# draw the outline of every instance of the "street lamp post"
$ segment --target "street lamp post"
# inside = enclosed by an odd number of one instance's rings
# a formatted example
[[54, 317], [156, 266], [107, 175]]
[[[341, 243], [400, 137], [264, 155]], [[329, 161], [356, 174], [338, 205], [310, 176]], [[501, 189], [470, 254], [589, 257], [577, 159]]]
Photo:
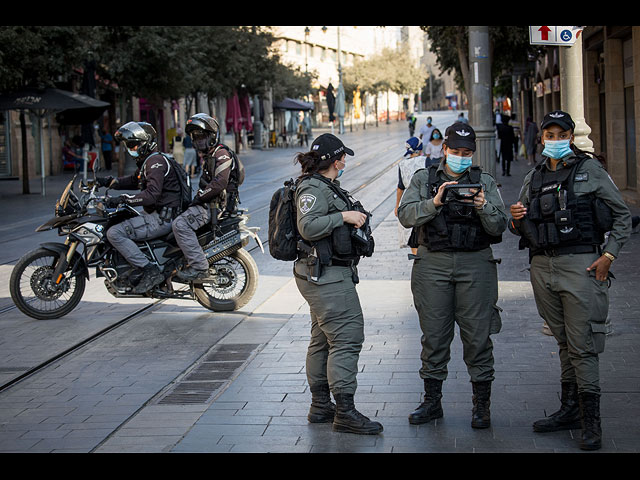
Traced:
[[476, 150], [473, 162], [481, 166], [482, 170], [495, 176], [496, 168], [495, 135], [491, 113], [492, 108], [491, 74], [491, 59], [489, 53], [489, 26], [468, 26], [469, 38], [469, 51], [471, 83], [471, 121], [476, 134]]

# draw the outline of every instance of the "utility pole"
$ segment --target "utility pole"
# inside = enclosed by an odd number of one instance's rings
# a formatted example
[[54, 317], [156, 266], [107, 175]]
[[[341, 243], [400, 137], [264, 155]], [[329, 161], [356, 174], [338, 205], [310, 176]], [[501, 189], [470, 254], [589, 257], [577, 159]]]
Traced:
[[492, 118], [491, 60], [489, 53], [489, 26], [468, 26], [469, 38], [469, 54], [471, 83], [471, 122], [476, 134], [476, 151], [474, 155], [474, 163], [480, 166], [482, 170], [495, 176], [496, 168], [495, 133]]

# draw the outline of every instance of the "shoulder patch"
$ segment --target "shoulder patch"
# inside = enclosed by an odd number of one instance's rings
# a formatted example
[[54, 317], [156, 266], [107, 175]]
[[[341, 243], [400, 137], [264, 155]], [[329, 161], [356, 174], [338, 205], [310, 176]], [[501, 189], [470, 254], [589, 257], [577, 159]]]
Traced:
[[299, 210], [303, 215], [307, 213], [312, 209], [315, 204], [317, 199], [315, 195], [311, 194], [301, 194], [298, 200], [298, 206]]

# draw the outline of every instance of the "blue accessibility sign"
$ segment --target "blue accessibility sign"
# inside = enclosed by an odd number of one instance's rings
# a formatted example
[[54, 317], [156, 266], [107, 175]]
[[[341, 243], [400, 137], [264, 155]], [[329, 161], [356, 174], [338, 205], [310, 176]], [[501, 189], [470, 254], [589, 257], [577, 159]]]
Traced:
[[562, 30], [560, 34], [560, 39], [565, 42], [570, 42], [573, 36], [572, 32], [569, 30]]

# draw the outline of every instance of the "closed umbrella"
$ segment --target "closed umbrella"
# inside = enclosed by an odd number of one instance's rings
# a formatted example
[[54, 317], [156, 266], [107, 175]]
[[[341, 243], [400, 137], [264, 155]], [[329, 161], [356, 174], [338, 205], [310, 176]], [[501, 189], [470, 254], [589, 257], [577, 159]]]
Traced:
[[237, 93], [235, 90], [233, 96], [227, 100], [226, 121], [226, 126], [228, 131], [233, 131], [234, 135], [235, 143], [234, 147], [237, 153], [239, 150], [239, 136], [242, 126], [242, 116], [239, 99]]

